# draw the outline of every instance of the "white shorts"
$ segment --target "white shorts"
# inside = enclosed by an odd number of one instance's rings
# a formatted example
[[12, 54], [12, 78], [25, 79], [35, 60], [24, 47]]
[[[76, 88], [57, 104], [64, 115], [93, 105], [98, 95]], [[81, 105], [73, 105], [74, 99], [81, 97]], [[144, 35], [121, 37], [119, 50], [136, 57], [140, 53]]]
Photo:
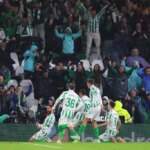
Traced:
[[64, 116], [61, 116], [59, 120], [59, 121], [58, 125], [62, 125], [67, 124], [67, 125], [72, 124], [72, 118], [68, 118]]
[[47, 137], [50, 132], [50, 130], [41, 130], [39, 131], [35, 134], [32, 136], [35, 140], [43, 140]]
[[77, 113], [76, 114], [73, 119], [72, 122], [72, 126], [75, 127], [76, 127], [81, 124], [85, 117], [85, 114], [79, 112]]
[[100, 116], [101, 111], [100, 110], [100, 106], [96, 107], [92, 107], [88, 112], [85, 117], [91, 119], [91, 121], [96, 120], [94, 121], [98, 121]]
[[75, 117], [72, 121], [73, 128], [74, 127], [76, 127], [82, 123], [83, 122], [77, 119]]
[[106, 130], [104, 133], [99, 136], [99, 139], [105, 141], [110, 141], [110, 138], [112, 138], [116, 136], [117, 135], [117, 131], [115, 130]]

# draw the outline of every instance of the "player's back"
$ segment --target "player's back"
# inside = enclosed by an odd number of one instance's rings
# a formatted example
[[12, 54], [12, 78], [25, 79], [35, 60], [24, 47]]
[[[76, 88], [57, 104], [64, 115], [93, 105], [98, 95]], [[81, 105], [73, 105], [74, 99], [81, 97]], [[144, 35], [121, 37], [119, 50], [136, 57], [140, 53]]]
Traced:
[[93, 85], [90, 89], [90, 98], [92, 106], [93, 107], [101, 106], [102, 105], [102, 101], [100, 93], [100, 91], [97, 87]]
[[118, 123], [119, 119], [119, 117], [116, 111], [114, 110], [110, 110], [112, 111], [109, 111], [107, 118], [106, 122], [107, 121], [110, 123], [107, 127], [108, 130], [116, 130], [117, 128]]
[[81, 100], [83, 104], [83, 106], [82, 113], [85, 114], [88, 112], [91, 107], [91, 102], [89, 97], [85, 95], [85, 96], [82, 97]]
[[71, 110], [74, 111], [78, 103], [79, 101], [80, 103], [80, 99], [79, 96], [72, 90], [68, 90], [70, 91], [66, 91], [64, 92], [63, 103], [63, 109]]

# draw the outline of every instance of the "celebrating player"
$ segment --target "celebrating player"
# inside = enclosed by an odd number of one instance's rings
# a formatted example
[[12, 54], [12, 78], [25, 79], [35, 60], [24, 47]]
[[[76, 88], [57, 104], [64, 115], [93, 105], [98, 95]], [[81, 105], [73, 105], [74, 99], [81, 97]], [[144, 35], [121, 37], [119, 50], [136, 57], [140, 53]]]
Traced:
[[86, 91], [83, 89], [79, 91], [79, 95], [81, 99], [82, 104], [83, 104], [81, 108], [80, 106], [80, 110], [77, 110], [77, 112], [72, 121], [72, 125], [71, 123], [69, 127], [71, 131], [72, 136], [73, 135], [76, 135], [76, 133], [74, 129], [74, 127], [76, 127], [81, 124], [89, 110], [90, 110], [91, 106], [91, 103], [89, 97], [86, 96]]
[[[98, 126], [101, 127], [106, 126], [106, 131], [102, 134], [99, 136], [99, 139], [105, 141], [109, 141], [116, 142], [115, 137], [119, 131], [119, 130], [121, 126], [121, 122], [117, 113], [114, 109], [115, 105], [115, 102], [111, 101], [110, 103], [109, 101], [108, 108], [109, 111], [106, 119], [106, 122]], [[125, 142], [122, 138], [118, 138], [118, 142]]]
[[47, 137], [51, 130], [55, 122], [55, 117], [52, 109], [49, 105], [47, 108], [47, 110], [48, 116], [46, 117], [43, 124], [36, 123], [37, 128], [41, 130], [39, 131], [35, 134], [29, 139], [29, 142], [34, 142], [36, 140], [43, 140], [52, 141]]
[[95, 86], [94, 85], [94, 81], [93, 79], [89, 79], [87, 82], [87, 86], [90, 90], [90, 95], [89, 93], [91, 103], [91, 107], [82, 123], [80, 126], [78, 134], [79, 135], [71, 136], [71, 138], [76, 140], [80, 140], [80, 138], [82, 134], [85, 130], [86, 126], [89, 121], [91, 121], [94, 129], [95, 142], [98, 143], [99, 143], [99, 131], [97, 125], [97, 121], [99, 118], [102, 107], [102, 100], [101, 98], [99, 89]]
[[75, 85], [73, 84], [69, 84], [68, 87], [68, 91], [63, 92], [56, 101], [52, 109], [55, 110], [56, 107], [61, 100], [63, 100], [63, 105], [61, 115], [59, 120], [58, 127], [59, 135], [57, 143], [60, 144], [61, 144], [61, 142], [65, 133], [65, 129], [68, 128], [70, 123], [71, 123], [74, 116], [75, 112], [77, 108], [77, 104], [81, 103], [80, 102], [80, 99], [78, 95], [74, 92], [75, 88]]

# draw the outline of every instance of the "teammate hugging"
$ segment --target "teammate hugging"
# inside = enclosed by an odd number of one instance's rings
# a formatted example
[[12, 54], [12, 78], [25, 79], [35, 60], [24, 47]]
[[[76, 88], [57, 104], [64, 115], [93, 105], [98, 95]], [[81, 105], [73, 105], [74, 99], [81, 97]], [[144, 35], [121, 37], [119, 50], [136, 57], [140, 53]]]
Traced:
[[[85, 131], [87, 123], [91, 121], [92, 125], [94, 129], [94, 135], [95, 139], [94, 142], [96, 143], [100, 143], [100, 141], [109, 141], [116, 142], [115, 136], [119, 133], [119, 130], [121, 126], [121, 122], [117, 113], [114, 109], [115, 105], [116, 104], [112, 101], [111, 100], [108, 104], [108, 111], [106, 118], [106, 122], [102, 124], [98, 125], [97, 122], [99, 120], [100, 114], [103, 109], [103, 105], [100, 93], [100, 91], [94, 84], [94, 80], [90, 78], [87, 82], [87, 86], [90, 90], [89, 94], [89, 98], [86, 94], [86, 91], [83, 89], [79, 91], [79, 95], [75, 93], [75, 85], [71, 83], [68, 86], [68, 91], [63, 92], [58, 98], [52, 108], [48, 106], [47, 108], [48, 114], [43, 124], [44, 125], [41, 125], [37, 123], [36, 126], [41, 130], [31, 137], [29, 141], [31, 142], [36, 140], [43, 139], [48, 142], [52, 140], [50, 139], [46, 136], [50, 133], [55, 121], [55, 117], [53, 113], [55, 110], [58, 104], [62, 101], [62, 105], [63, 103], [61, 114], [58, 123], [58, 129], [59, 133], [57, 143], [61, 144], [63, 138], [65, 133], [65, 130], [68, 128], [70, 131], [70, 137], [75, 140], [73, 141], [75, 142], [79, 142], [82, 134]], [[99, 137], [99, 127], [104, 127], [102, 126], [106, 126], [106, 131], [102, 134]], [[122, 138], [117, 138], [118, 142], [125, 142]], [[75, 130], [73, 129], [78, 126], [79, 126], [79, 130], [77, 134]]]

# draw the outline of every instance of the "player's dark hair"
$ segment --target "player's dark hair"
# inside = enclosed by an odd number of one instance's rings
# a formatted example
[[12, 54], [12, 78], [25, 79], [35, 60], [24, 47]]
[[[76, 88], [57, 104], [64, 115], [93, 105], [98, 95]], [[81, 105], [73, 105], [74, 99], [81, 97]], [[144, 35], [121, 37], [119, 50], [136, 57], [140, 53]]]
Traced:
[[114, 101], [110, 101], [109, 104], [113, 109], [115, 106], [115, 102]]
[[81, 93], [84, 95], [86, 95], [86, 90], [84, 89], [82, 89], [78, 92]]
[[69, 84], [68, 85], [68, 89], [73, 90], [75, 90], [75, 84], [71, 83]]
[[94, 85], [94, 80], [93, 79], [89, 79], [86, 81], [92, 85]]

